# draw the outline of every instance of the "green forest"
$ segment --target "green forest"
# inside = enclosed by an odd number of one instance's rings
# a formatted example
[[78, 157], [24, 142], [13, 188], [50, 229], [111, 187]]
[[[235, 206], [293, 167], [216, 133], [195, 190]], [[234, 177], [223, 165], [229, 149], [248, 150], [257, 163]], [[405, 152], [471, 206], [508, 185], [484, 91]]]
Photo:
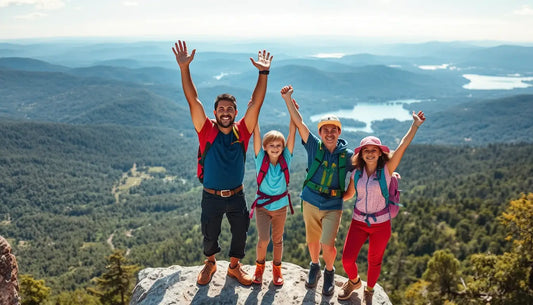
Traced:
[[[42, 304], [68, 304], [76, 296], [87, 304], [118, 304], [98, 294], [98, 283], [105, 282], [106, 268], [120, 252], [131, 266], [130, 273], [146, 267], [165, 267], [176, 264], [187, 266], [201, 264], [204, 258], [201, 251], [200, 206], [201, 185], [196, 178], [196, 135], [190, 130], [102, 125], [71, 125], [56, 123], [34, 123], [4, 120], [0, 125], [0, 234], [9, 240], [17, 259], [24, 284], [43, 287]], [[405, 206], [393, 221], [393, 234], [387, 250], [379, 284], [384, 287], [393, 304], [526, 304], [532, 301], [532, 211], [523, 207], [533, 208], [533, 144], [524, 143], [469, 146], [415, 144], [407, 151], [397, 171], [401, 173], [402, 202]], [[298, 196], [305, 174], [305, 153], [298, 142], [292, 166], [290, 191], [296, 207], [295, 214], [288, 217], [285, 229], [283, 260], [307, 268], [309, 261], [305, 240], [305, 231]], [[345, 276], [340, 259], [344, 238], [350, 222], [353, 200], [345, 203], [342, 223], [337, 241], [337, 274]], [[256, 188], [253, 159], [249, 151], [245, 181], [245, 190], [249, 205], [253, 200]], [[252, 220], [248, 237], [245, 264], [254, 265], [257, 234]], [[219, 259], [226, 259], [230, 235], [228, 222], [224, 220]], [[364, 247], [358, 263], [366, 270]], [[438, 264], [455, 267], [443, 270]]]

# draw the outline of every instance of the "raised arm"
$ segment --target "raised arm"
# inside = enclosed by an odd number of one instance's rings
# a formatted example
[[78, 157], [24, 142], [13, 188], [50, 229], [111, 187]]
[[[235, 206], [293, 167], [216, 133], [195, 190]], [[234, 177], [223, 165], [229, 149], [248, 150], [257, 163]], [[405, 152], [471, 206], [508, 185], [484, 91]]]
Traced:
[[197, 132], [201, 130], [207, 117], [203, 106], [198, 97], [198, 93], [191, 77], [189, 66], [193, 59], [196, 51], [194, 48], [190, 55], [187, 50], [187, 46], [185, 41], [178, 41], [172, 49], [181, 72], [181, 78], [183, 91], [189, 106], [193, 124]]
[[293, 98], [292, 100], [293, 87], [291, 85], [281, 88], [281, 95], [285, 102], [291, 118], [291, 120], [295, 125], [298, 130], [301, 137], [304, 142], [307, 143], [310, 131], [306, 124], [303, 121], [303, 119], [299, 111], [299, 106]]
[[272, 56], [264, 50], [258, 52], [258, 59], [256, 62], [252, 57], [250, 59], [253, 65], [259, 70], [259, 74], [255, 89], [252, 94], [251, 100], [249, 104], [246, 112], [244, 118], [246, 125], [250, 132], [252, 132], [258, 120], [259, 113], [263, 103], [266, 94], [268, 74], [273, 56]]
[[288, 150], [291, 154], [293, 154], [294, 146], [295, 142], [296, 126], [292, 120], [290, 120], [289, 127], [289, 133], [287, 137], [287, 141], [286, 145]]
[[262, 142], [260, 130], [259, 123], [257, 123], [253, 131], [253, 145], [254, 149], [255, 157], [257, 157], [260, 151], [262, 146]]
[[418, 130], [419, 126], [423, 124], [426, 118], [422, 110], [415, 114], [414, 110], [412, 114], [413, 118], [413, 122], [411, 126], [406, 134], [402, 139], [399, 144], [399, 145], [393, 153], [391, 159], [388, 161], [387, 166], [391, 175], [395, 171], [399, 164], [408, 146], [409, 146]]

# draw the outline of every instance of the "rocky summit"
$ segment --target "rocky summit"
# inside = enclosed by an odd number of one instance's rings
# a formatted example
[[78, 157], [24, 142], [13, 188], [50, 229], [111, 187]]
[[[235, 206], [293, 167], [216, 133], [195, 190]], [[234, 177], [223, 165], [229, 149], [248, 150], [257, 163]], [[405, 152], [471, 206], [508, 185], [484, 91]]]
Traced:
[[[211, 304], [335, 304], [353, 304], [360, 305], [362, 301], [364, 282], [362, 287], [354, 292], [347, 301], [339, 301], [337, 297], [342, 285], [348, 279], [335, 274], [335, 282], [336, 286], [334, 295], [327, 297], [322, 295], [322, 277], [315, 289], [307, 289], [305, 286], [308, 270], [294, 264], [284, 262], [282, 266], [282, 272], [285, 282], [283, 286], [277, 287], [272, 284], [272, 262], [267, 262], [262, 285], [242, 286], [234, 279], [226, 276], [229, 261], [217, 261], [217, 270], [211, 282], [205, 286], [200, 286], [196, 284], [197, 275], [204, 266], [193, 266], [185, 267], [176, 265], [166, 268], [148, 268], [140, 271], [137, 285], [134, 289], [130, 305]], [[390, 301], [381, 286], [376, 284], [373, 305], [391, 305]], [[252, 275], [256, 266], [244, 265], [243, 269]]]
[[0, 305], [15, 305], [19, 304], [19, 288], [17, 278], [18, 272], [18, 268], [15, 256], [11, 252], [11, 247], [7, 241], [4, 237], [0, 236]]

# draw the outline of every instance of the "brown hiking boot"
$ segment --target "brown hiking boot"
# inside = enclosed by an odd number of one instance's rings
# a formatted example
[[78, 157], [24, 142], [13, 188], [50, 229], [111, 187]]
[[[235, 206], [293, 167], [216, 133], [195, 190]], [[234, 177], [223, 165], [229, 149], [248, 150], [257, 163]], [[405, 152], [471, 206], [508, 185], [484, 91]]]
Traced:
[[216, 261], [205, 260], [204, 263], [205, 264], [203, 268], [199, 274], [198, 273], [197, 284], [200, 285], [206, 285], [211, 281], [212, 277], [216, 270]]
[[285, 283], [284, 282], [281, 272], [281, 263], [278, 265], [274, 264], [274, 261], [273, 264], [273, 284], [276, 286], [281, 286]]
[[374, 294], [373, 290], [371, 291], [368, 290], [368, 287], [365, 287], [364, 292], [364, 303], [362, 304], [371, 305], [372, 305], [373, 294]]
[[362, 284], [360, 278], [358, 278], [358, 279], [355, 283], [350, 280], [344, 283], [338, 295], [338, 300], [345, 300], [349, 299], [353, 291], [360, 288]]
[[265, 268], [265, 263], [260, 263], [256, 261], [256, 267], [253, 279], [253, 283], [256, 284], [262, 284], [262, 276], [264, 272]]
[[233, 268], [230, 267], [232, 266], [228, 266], [228, 268], [227, 275], [236, 279], [241, 284], [245, 286], [250, 286], [252, 283], [252, 279], [242, 268], [242, 264], [238, 262], [238, 265]]

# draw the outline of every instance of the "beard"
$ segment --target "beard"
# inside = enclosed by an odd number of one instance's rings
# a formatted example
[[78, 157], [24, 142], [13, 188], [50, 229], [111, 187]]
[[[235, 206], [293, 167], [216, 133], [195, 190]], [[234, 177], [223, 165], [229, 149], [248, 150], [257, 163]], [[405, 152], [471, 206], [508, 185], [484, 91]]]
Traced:
[[232, 126], [234, 122], [235, 118], [231, 118], [231, 120], [227, 123], [226, 124], [220, 119], [222, 118], [217, 116], [216, 119], [218, 125], [224, 128], [226, 128]]

